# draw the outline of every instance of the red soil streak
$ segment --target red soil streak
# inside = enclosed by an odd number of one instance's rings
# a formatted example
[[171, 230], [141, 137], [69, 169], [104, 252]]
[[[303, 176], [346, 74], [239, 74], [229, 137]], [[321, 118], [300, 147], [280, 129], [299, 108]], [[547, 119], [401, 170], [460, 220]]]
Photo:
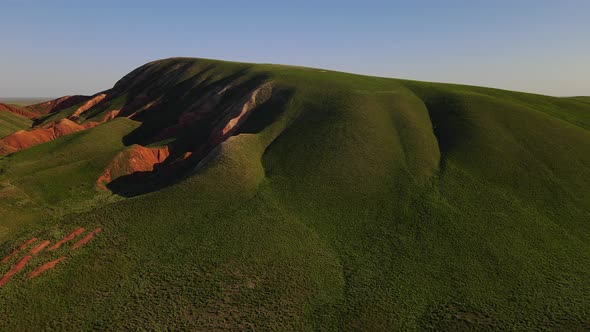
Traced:
[[85, 231], [85, 228], [78, 228], [53, 245], [47, 250], [52, 251], [58, 249], [61, 245], [67, 242], [72, 240], [81, 234]]
[[71, 250], [75, 250], [80, 247], [84, 245], [92, 239], [95, 235], [96, 234], [102, 231], [102, 228], [97, 228], [80, 240], [75, 244], [74, 245]]
[[13, 276], [25, 267], [28, 262], [32, 257], [32, 255], [28, 255], [23, 258], [8, 271], [0, 280], [0, 287], [4, 286], [11, 278]]
[[119, 177], [131, 174], [137, 172], [142, 172], [153, 171], [155, 165], [164, 162], [170, 154], [169, 147], [155, 148], [148, 148], [138, 145], [134, 145], [116, 155], [109, 165], [98, 179], [97, 182], [97, 186], [99, 189], [106, 190], [106, 184]]
[[37, 246], [32, 249], [29, 253], [29, 255], [35, 255], [42, 251], [46, 247], [52, 242], [48, 240], [46, 240]]
[[11, 259], [15, 254], [24, 249], [30, 244], [36, 241], [38, 239], [36, 238], [31, 238], [22, 244], [16, 249], [8, 255], [1, 260], [0, 263], [5, 263]]
[[102, 93], [104, 94], [99, 94], [93, 97], [77, 109], [69, 118], [72, 119], [77, 119], [80, 115], [96, 105], [102, 101], [107, 97], [107, 94]]
[[52, 268], [53, 268], [59, 263], [65, 259], [66, 258], [62, 256], [62, 257], [47, 263], [37, 268], [28, 275], [28, 279], [30, 279], [36, 277], [42, 273]]

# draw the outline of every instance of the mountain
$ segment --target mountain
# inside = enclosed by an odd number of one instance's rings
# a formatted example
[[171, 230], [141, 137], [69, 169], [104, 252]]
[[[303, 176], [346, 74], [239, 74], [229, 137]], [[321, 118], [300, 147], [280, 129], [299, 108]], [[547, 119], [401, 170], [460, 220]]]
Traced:
[[584, 330], [590, 327], [590, 102], [584, 97], [560, 98], [486, 88], [363, 76], [304, 67], [237, 63], [191, 58], [173, 58], [148, 63], [125, 76], [111, 88], [91, 96], [68, 98], [51, 106], [31, 105], [33, 127], [0, 138], [0, 258], [0, 328], [4, 330], [125, 330], [129, 329], [222, 330], [490, 330]]

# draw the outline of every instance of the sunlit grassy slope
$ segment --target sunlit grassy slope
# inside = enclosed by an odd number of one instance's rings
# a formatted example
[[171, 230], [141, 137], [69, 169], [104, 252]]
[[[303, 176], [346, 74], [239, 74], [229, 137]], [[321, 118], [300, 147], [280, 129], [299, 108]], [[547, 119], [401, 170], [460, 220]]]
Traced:
[[24, 117], [16, 115], [12, 113], [5, 111], [0, 111], [0, 137], [2, 137], [12, 133], [18, 130], [26, 129], [30, 127], [32, 123], [32, 121]]
[[[4, 215], [19, 215], [23, 205], [9, 204], [16, 194], [34, 202], [37, 216], [11, 226], [12, 216], [1, 219], [0, 253], [7, 253], [32, 235], [56, 240], [77, 227], [104, 228], [104, 232], [58, 267], [31, 281], [19, 274], [0, 291], [0, 327], [7, 330], [170, 329], [380, 330], [535, 329], [580, 330], [590, 328], [590, 105], [585, 98], [558, 98], [475, 87], [398, 80], [287, 66], [238, 64], [196, 59], [168, 59], [152, 66], [188, 61], [196, 68], [212, 68], [221, 77], [245, 70], [248, 76], [262, 76], [293, 93], [284, 104], [250, 116], [240, 133], [221, 144], [211, 160], [191, 173], [186, 179], [155, 192], [124, 199], [97, 192], [93, 186], [108, 159], [123, 147], [122, 138], [138, 127], [135, 121], [120, 119], [0, 159], [1, 180], [11, 186], [13, 194], [0, 195]], [[149, 77], [168, 85], [174, 78]], [[58, 257], [54, 252], [36, 259]], [[0, 274], [10, 267], [0, 264]]]

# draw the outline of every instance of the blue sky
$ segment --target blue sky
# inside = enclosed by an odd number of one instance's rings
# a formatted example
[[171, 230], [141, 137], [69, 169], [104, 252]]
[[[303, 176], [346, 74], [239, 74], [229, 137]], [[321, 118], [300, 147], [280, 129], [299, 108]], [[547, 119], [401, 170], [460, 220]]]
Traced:
[[0, 0], [0, 97], [57, 96], [68, 94], [91, 94], [109, 88], [126, 73], [148, 61], [175, 56], [191, 56], [249, 62], [289, 64], [324, 68], [372, 75], [487, 86], [554, 95], [590, 95], [590, 0], [534, 1], [530, 0], [350, 1], [164, 1]]

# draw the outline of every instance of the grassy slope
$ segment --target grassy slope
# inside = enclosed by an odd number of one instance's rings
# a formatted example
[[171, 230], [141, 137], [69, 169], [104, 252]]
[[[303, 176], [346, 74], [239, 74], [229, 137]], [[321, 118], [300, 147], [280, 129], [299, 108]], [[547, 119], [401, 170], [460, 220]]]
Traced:
[[[0, 181], [0, 219], [4, 221], [0, 225], [0, 240], [9, 233], [26, 223], [34, 221], [37, 216], [38, 209], [19, 188], [7, 183]], [[32, 124], [31, 120], [14, 114], [9, 112], [0, 111], [0, 138], [19, 130], [23, 130], [29, 128]]]
[[[14, 226], [22, 226], [25, 221], [32, 221], [52, 215], [60, 215], [74, 211], [86, 209], [100, 202], [94, 202], [104, 195], [95, 191], [95, 182], [113, 156], [124, 147], [120, 138], [138, 126], [137, 122], [126, 119], [119, 119], [101, 126], [85, 131], [61, 137], [51, 142], [33, 147], [4, 157], [0, 159], [0, 212], [0, 220], [7, 220], [1, 225], [7, 231]], [[0, 241], [5, 240], [2, 235], [0, 231]]]
[[19, 116], [11, 113], [10, 112], [0, 111], [0, 138], [10, 134], [16, 131], [26, 129], [32, 125], [32, 121], [24, 117]]
[[36, 125], [42, 125], [65, 118], [66, 118], [72, 115], [78, 108], [84, 104], [85, 103], [81, 102], [70, 107], [62, 110], [58, 112], [48, 114], [41, 117], [39, 117], [39, 123]]
[[590, 103], [590, 97], [581, 96], [579, 97], [572, 97], [569, 99], [581, 101], [583, 102]]
[[[63, 329], [111, 328], [199, 328], [350, 329], [440, 329], [475, 328], [530, 329], [534, 328], [587, 329], [590, 319], [589, 183], [590, 179], [590, 106], [581, 100], [555, 98], [482, 88], [384, 79], [295, 67], [259, 65], [250, 70], [296, 91], [280, 118], [260, 132], [235, 136], [223, 144], [216, 158], [183, 182], [154, 193], [120, 201], [89, 212], [28, 224], [0, 247], [2, 253], [33, 234], [56, 240], [75, 227], [105, 227], [105, 232], [78, 253], [69, 253], [67, 263], [29, 283], [21, 275], [0, 290], [0, 326], [6, 329], [39, 327]], [[12, 160], [0, 159], [8, 178], [17, 178], [35, 169], [38, 178], [18, 184], [49, 206], [64, 203], [62, 194], [79, 184], [86, 187], [99, 168], [77, 167], [62, 173], [49, 166], [47, 178], [34, 160], [55, 154], [52, 149], [79, 149], [68, 160], [82, 159], [99, 147], [63, 139], [12, 155]], [[237, 65], [205, 61], [230, 74]], [[109, 136], [113, 150], [121, 149], [116, 132]], [[83, 197], [93, 196], [87, 187]]]
[[24, 97], [22, 98], [0, 98], [0, 103], [10, 104], [15, 105], [24, 106], [36, 104], [44, 102], [52, 99], [54, 98], [38, 97]]

